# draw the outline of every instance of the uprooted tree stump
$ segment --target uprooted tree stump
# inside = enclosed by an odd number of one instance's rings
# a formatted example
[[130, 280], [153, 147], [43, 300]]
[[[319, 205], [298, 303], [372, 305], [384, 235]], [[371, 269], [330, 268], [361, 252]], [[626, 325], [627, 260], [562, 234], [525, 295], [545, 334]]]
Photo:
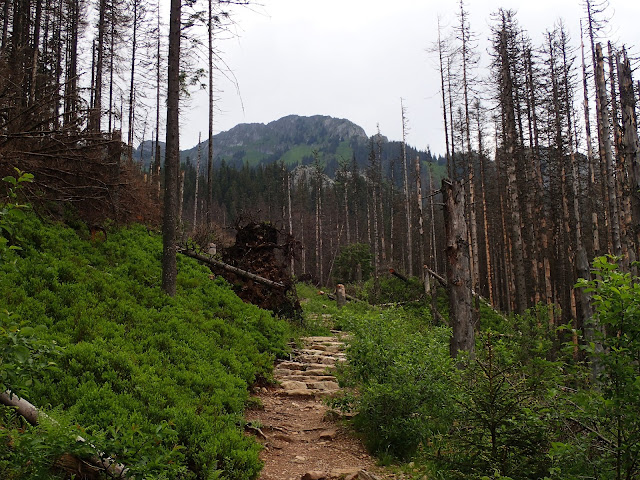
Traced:
[[288, 267], [298, 245], [292, 236], [278, 229], [272, 224], [265, 222], [250, 222], [244, 226], [236, 225], [236, 239], [235, 244], [222, 250], [222, 260], [227, 264], [267, 279], [281, 285], [276, 287], [251, 279], [218, 266], [210, 265], [211, 270], [216, 274], [221, 276], [231, 283], [237, 295], [245, 301], [271, 311], [278, 315], [300, 320], [302, 312]]

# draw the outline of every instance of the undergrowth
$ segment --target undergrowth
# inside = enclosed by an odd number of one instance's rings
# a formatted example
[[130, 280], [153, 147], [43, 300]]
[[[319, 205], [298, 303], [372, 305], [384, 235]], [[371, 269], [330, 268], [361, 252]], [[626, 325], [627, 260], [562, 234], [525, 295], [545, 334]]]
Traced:
[[[454, 362], [449, 355], [450, 328], [432, 320], [429, 300], [383, 309], [351, 304], [334, 313], [335, 323], [351, 333], [346, 353], [348, 362], [338, 369], [339, 382], [347, 389], [331, 400], [332, 407], [353, 413], [352, 424], [382, 463], [397, 462], [407, 478], [479, 479], [576, 479], [580, 478], [625, 479], [640, 478], [637, 415], [630, 413], [638, 406], [638, 353], [637, 318], [640, 311], [640, 280], [619, 273], [613, 263], [601, 258], [594, 263], [598, 280], [581, 284], [595, 293], [596, 318], [605, 328], [595, 329], [595, 337], [590, 344], [568, 326], [557, 327], [549, 323], [549, 311], [545, 305], [519, 316], [504, 316], [481, 304], [475, 350], [472, 355], [460, 355]], [[446, 320], [445, 297], [438, 299], [441, 314]], [[595, 380], [588, 359], [601, 368]], [[579, 345], [572, 343], [576, 337], [582, 340]]]
[[[58, 417], [55, 428], [45, 425], [33, 428], [23, 425], [9, 409], [0, 409], [0, 477], [5, 478], [54, 478], [49, 467], [57, 454], [77, 448], [73, 439], [78, 433], [115, 460], [124, 463], [141, 478], [253, 479], [259, 473], [258, 444], [242, 433], [242, 415], [251, 384], [269, 379], [274, 358], [286, 354], [289, 325], [266, 312], [242, 302], [222, 279], [210, 280], [208, 270], [189, 258], [178, 257], [178, 294], [172, 299], [161, 291], [161, 238], [142, 226], [109, 230], [106, 240], [89, 242], [89, 232], [43, 222], [32, 214], [25, 214], [12, 228], [13, 250], [5, 249], [0, 266], [0, 311], [4, 312], [3, 328], [13, 324], [14, 331], [38, 332], [38, 342], [56, 346], [58, 353], [48, 368], [33, 372], [34, 380], [20, 386], [26, 399]], [[28, 460], [35, 469], [34, 450], [41, 451], [42, 468], [26, 473], [23, 466]], [[67, 439], [67, 445], [46, 447], [53, 438]]]

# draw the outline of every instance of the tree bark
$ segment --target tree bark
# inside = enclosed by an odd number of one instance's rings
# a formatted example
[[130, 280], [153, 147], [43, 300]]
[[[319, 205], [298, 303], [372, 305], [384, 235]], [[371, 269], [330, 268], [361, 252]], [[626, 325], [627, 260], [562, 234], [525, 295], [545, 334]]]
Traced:
[[450, 311], [449, 316], [453, 332], [450, 343], [450, 352], [452, 359], [456, 357], [459, 351], [474, 352], [474, 329], [472, 311], [472, 293], [470, 265], [468, 254], [467, 238], [468, 234], [464, 214], [465, 209], [463, 189], [460, 183], [456, 181], [452, 183], [443, 178], [442, 185], [442, 190], [444, 198], [444, 210], [447, 264], [447, 279]]
[[402, 128], [402, 155], [403, 169], [404, 191], [405, 214], [407, 230], [406, 229], [407, 252], [407, 271], [409, 276], [413, 276], [413, 255], [412, 232], [412, 227], [410, 203], [410, 190], [408, 178], [408, 168], [406, 150], [406, 130], [407, 126], [406, 111], [401, 98]]
[[601, 45], [599, 42], [596, 46], [596, 77], [598, 88], [598, 96], [600, 99], [600, 107], [598, 111], [598, 116], [600, 120], [601, 138], [600, 136], [601, 150], [604, 154], [604, 159], [606, 167], [606, 178], [609, 215], [609, 221], [611, 228], [611, 233], [613, 254], [618, 255], [622, 253], [621, 245], [619, 220], [616, 193], [615, 177], [611, 144], [610, 131], [610, 119], [607, 107], [607, 98], [606, 83], [604, 69], [604, 59]]
[[196, 173], [194, 193], [194, 204], [193, 221], [192, 226], [195, 231], [197, 224], [198, 199], [199, 177], [201, 158], [201, 132], [199, 132], [198, 147], [197, 152]]
[[165, 158], [165, 186], [163, 232], [162, 288], [169, 296], [175, 296], [176, 292], [177, 269], [176, 256], [176, 233], [178, 222], [178, 202], [179, 154], [179, 104], [180, 80], [181, 0], [171, 0], [168, 67], [166, 147]]
[[[214, 118], [213, 111], [213, 105], [214, 101], [213, 92], [213, 23], [212, 6], [213, 0], [208, 0], [208, 69], [209, 79], [208, 92], [209, 96], [208, 101], [208, 140], [207, 163], [207, 198], [206, 202], [207, 210], [207, 220], [210, 225], [213, 220], [212, 210], [213, 204], [213, 122]], [[292, 259], [292, 270], [291, 274], [293, 275], [293, 256]]]
[[499, 34], [498, 53], [500, 65], [500, 100], [503, 113], [503, 124], [505, 139], [505, 159], [507, 174], [507, 186], [509, 202], [509, 208], [511, 216], [510, 223], [515, 282], [516, 286], [516, 313], [524, 313], [527, 307], [527, 295], [520, 211], [520, 207], [516, 177], [517, 137], [511, 66], [512, 59], [509, 53], [506, 27], [503, 23], [503, 27]]
[[[48, 418], [52, 423], [57, 424], [55, 420], [38, 410], [39, 409], [23, 398], [20, 398], [9, 391], [0, 392], [0, 404], [10, 407], [15, 408], [17, 413], [21, 416], [31, 425], [36, 426], [39, 422], [39, 418]], [[124, 465], [115, 463], [111, 458], [102, 458], [96, 455], [88, 459], [91, 464], [103, 470], [115, 478], [119, 478], [126, 479], [130, 478], [128, 474], [128, 470]], [[80, 442], [85, 442], [84, 438], [79, 436], [75, 439]]]
[[599, 222], [598, 217], [598, 211], [596, 199], [598, 197], [595, 173], [596, 166], [593, 151], [591, 134], [588, 91], [587, 72], [585, 59], [583, 35], [582, 32], [582, 22], [581, 24], [581, 49], [582, 71], [583, 95], [583, 105], [585, 126], [587, 154], [589, 173], [589, 198], [591, 214], [591, 221], [592, 243], [593, 255], [597, 256], [600, 252]]
[[633, 87], [632, 71], [629, 59], [625, 50], [623, 50], [623, 61], [617, 64], [622, 116], [622, 144], [621, 152], [629, 176], [631, 201], [631, 228], [635, 245], [637, 259], [640, 252], [636, 249], [640, 248], [640, 148], [638, 134], [636, 108], [636, 100]]
[[280, 288], [282, 289], [287, 288], [284, 284], [268, 279], [231, 265], [225, 263], [189, 250], [181, 249], [176, 250], [187, 256], [214, 267], [222, 269], [229, 272], [265, 285], [274, 288]]

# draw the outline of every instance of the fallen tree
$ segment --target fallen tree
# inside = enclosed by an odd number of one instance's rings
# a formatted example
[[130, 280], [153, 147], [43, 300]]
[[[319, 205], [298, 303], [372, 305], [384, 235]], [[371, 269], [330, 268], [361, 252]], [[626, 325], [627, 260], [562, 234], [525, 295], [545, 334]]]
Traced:
[[[117, 463], [109, 457], [103, 458], [101, 451], [98, 454], [85, 459], [76, 458], [65, 455], [56, 465], [69, 473], [73, 475], [81, 474], [81, 478], [87, 478], [88, 471], [80, 471], [84, 464], [92, 473], [103, 472], [112, 478], [129, 479], [128, 470], [124, 465]], [[57, 421], [51, 418], [25, 399], [21, 398], [9, 391], [0, 393], [0, 404], [10, 407], [15, 409], [16, 413], [25, 419], [29, 424], [34, 426], [38, 425], [41, 418], [45, 418], [52, 423], [57, 425]], [[76, 441], [86, 443], [84, 438], [77, 436]], [[89, 444], [93, 449], [95, 447]]]
[[217, 260], [212, 257], [199, 254], [191, 250], [185, 249], [179, 247], [178, 251], [187, 256], [213, 267], [222, 269], [226, 271], [271, 287], [284, 289], [288, 288], [284, 284], [270, 280], [242, 269], [233, 266], [221, 261]]

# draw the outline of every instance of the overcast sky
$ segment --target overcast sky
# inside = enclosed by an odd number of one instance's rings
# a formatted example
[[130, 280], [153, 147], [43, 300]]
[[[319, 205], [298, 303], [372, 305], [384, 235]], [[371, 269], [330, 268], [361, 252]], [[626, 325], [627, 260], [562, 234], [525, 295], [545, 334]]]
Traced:
[[[231, 82], [220, 78], [216, 87], [221, 90], [214, 130], [218, 132], [227, 130], [240, 123], [267, 123], [289, 114], [310, 115], [320, 114], [349, 119], [364, 128], [368, 135], [375, 134], [378, 123], [382, 134], [393, 140], [401, 139], [400, 97], [404, 98], [409, 124], [408, 143], [424, 150], [429, 145], [433, 153], [444, 153], [444, 137], [441, 122], [439, 79], [436, 56], [425, 51], [437, 40], [437, 19], [440, 14], [443, 26], [451, 26], [457, 22], [458, 0], [262, 0], [263, 6], [251, 9], [236, 8], [235, 18], [238, 23], [238, 38], [224, 41], [220, 46], [225, 60], [237, 78], [240, 97]], [[518, 20], [536, 44], [540, 44], [544, 30], [551, 29], [558, 17], [564, 20], [575, 42], [579, 41], [579, 20], [583, 13], [581, 0], [467, 0], [471, 28], [479, 37], [479, 51], [485, 64], [491, 14], [500, 7], [516, 9]], [[630, 45], [640, 46], [640, 0], [610, 0], [611, 39]], [[207, 97], [199, 91], [182, 113], [181, 148], [189, 148], [197, 143], [199, 130], [207, 137]]]

